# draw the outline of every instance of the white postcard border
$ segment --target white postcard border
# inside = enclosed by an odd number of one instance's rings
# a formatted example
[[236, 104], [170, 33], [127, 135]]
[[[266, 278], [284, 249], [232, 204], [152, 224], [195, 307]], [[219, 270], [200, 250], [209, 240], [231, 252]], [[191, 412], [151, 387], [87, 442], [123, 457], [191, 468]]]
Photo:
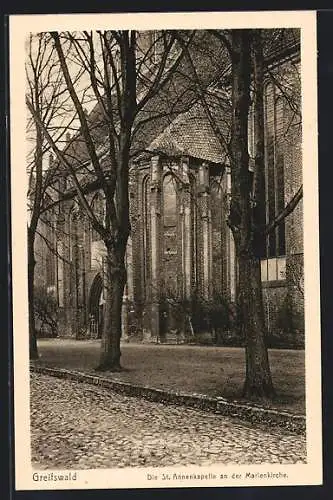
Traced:
[[[273, 12], [218, 12], [146, 14], [124, 14], [18, 15], [10, 17], [10, 93], [12, 248], [14, 379], [15, 473], [17, 490], [175, 487], [311, 485], [322, 483], [321, 374], [319, 256], [318, 175], [317, 129], [316, 11], [277, 11]], [[256, 28], [301, 27], [303, 137], [304, 241], [305, 283], [305, 305], [307, 457], [307, 464], [283, 465], [269, 464], [256, 466], [220, 465], [208, 467], [185, 467], [76, 470], [75, 479], [55, 480], [55, 475], [61, 472], [68, 475], [68, 471], [53, 471], [53, 478], [45, 478], [51, 471], [38, 471], [43, 479], [37, 480], [31, 465], [30, 443], [28, 314], [27, 283], [26, 214], [25, 135], [26, 111], [25, 100], [24, 40], [28, 32], [58, 30], [106, 29], [110, 27], [120, 29], [150, 29], [173, 28], [177, 29], [208, 28]], [[177, 474], [208, 474], [207, 478], [199, 479], [165, 480], [163, 474], [172, 475]], [[260, 474], [280, 474], [280, 477], [260, 477]], [[157, 476], [157, 480], [149, 478], [149, 474]], [[221, 478], [221, 474], [228, 474], [228, 479]], [[245, 476], [253, 472], [254, 477]], [[216, 475], [215, 479], [208, 475]]]

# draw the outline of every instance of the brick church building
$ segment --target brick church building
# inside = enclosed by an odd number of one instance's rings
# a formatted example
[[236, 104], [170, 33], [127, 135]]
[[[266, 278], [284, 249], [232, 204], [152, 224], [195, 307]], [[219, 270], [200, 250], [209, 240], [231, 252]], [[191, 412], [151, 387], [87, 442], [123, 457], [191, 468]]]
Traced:
[[[227, 224], [231, 186], [230, 168], [227, 154], [213, 131], [202, 104], [198, 101], [179, 111], [166, 123], [160, 123], [145, 134], [145, 145], [133, 158], [130, 170], [129, 191], [130, 195], [131, 231], [126, 254], [127, 280], [123, 302], [123, 339], [152, 342], [194, 342], [239, 345], [235, 307], [237, 288], [237, 263], [232, 234]], [[103, 244], [74, 200], [69, 199], [57, 206], [49, 217], [53, 224], [40, 223], [41, 231], [46, 231], [57, 251], [51, 252], [42, 238], [36, 242], [36, 284], [55, 300], [59, 335], [77, 338], [99, 338], [103, 322]], [[301, 118], [298, 108], [300, 97], [300, 46], [298, 30], [286, 30], [286, 38], [283, 44], [271, 49], [266, 55], [267, 72], [264, 101], [265, 123], [265, 181], [266, 223], [273, 221], [302, 184]], [[271, 346], [302, 346], [304, 339], [303, 283], [303, 232], [301, 200], [293, 212], [266, 238], [265, 251], [261, 261], [261, 273], [268, 340]], [[210, 68], [204, 67], [203, 73], [207, 79], [207, 104], [227, 141], [230, 127], [230, 109], [229, 96], [217, 82], [213, 61]], [[103, 217], [104, 204], [102, 193], [96, 190], [89, 195], [96, 213]], [[249, 121], [249, 153], [252, 160], [255, 155], [253, 114], [250, 110]], [[59, 184], [60, 191], [65, 192], [71, 187], [65, 176]], [[68, 137], [68, 148], [78, 148], [78, 139]], [[90, 117], [92, 123], [96, 118], [94, 110]], [[279, 80], [273, 77], [279, 71]]]

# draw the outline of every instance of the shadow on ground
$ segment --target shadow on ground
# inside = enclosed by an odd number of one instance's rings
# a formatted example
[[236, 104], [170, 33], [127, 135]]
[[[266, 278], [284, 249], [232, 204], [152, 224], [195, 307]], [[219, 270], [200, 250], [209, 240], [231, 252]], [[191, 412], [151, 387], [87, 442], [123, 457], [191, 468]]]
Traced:
[[[245, 374], [244, 348], [193, 346], [183, 345], [129, 344], [123, 344], [122, 349], [122, 365], [125, 369], [119, 373], [102, 372], [103, 377], [109, 377], [114, 380], [161, 389], [184, 392], [192, 394], [202, 394], [213, 397], [223, 397], [227, 399], [241, 401], [241, 392]], [[273, 379], [277, 395], [276, 400], [265, 406], [301, 415], [305, 413], [305, 380], [304, 351], [296, 350], [283, 350], [271, 349], [269, 355]], [[38, 363], [44, 366], [72, 369], [96, 375], [94, 368], [98, 365], [99, 353], [99, 341], [79, 341], [67, 339], [41, 339], [38, 343], [40, 358]]]

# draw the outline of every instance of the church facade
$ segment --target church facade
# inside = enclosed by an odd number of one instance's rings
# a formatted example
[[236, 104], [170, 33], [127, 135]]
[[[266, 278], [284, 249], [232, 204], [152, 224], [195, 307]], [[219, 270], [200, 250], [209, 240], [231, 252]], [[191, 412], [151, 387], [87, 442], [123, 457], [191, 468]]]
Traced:
[[[242, 341], [237, 335], [236, 297], [237, 293], [237, 260], [231, 231], [227, 224], [231, 187], [230, 166], [226, 152], [214, 133], [200, 103], [196, 103], [188, 111], [181, 113], [150, 141], [149, 147], [133, 160], [130, 171], [129, 191], [130, 196], [131, 232], [126, 253], [127, 279], [123, 303], [123, 341], [218, 343], [222, 345], [239, 345]], [[102, 243], [75, 201], [68, 200], [55, 207], [53, 231], [48, 237], [53, 239], [56, 251], [50, 252], [43, 241], [39, 239], [36, 275], [46, 292], [54, 298], [58, 323], [58, 335], [79, 338], [98, 338], [102, 333], [104, 300], [103, 283], [104, 251]], [[304, 339], [303, 283], [303, 229], [301, 200], [291, 214], [266, 238], [261, 263], [261, 274], [268, 341], [273, 346], [302, 346]], [[286, 96], [273, 78], [267, 78], [265, 86], [265, 180], [266, 223], [273, 221], [302, 185], [302, 141], [301, 118], [290, 98], [300, 100], [300, 90], [297, 80], [299, 73], [299, 46], [278, 62], [280, 71], [292, 92]], [[209, 94], [209, 106], [227, 140], [229, 132], [230, 115], [223, 92], [214, 88]], [[103, 218], [104, 202], [101, 192], [97, 191], [88, 195], [95, 210]], [[255, 157], [253, 115], [249, 114], [249, 158]], [[66, 191], [65, 178], [61, 190]]]

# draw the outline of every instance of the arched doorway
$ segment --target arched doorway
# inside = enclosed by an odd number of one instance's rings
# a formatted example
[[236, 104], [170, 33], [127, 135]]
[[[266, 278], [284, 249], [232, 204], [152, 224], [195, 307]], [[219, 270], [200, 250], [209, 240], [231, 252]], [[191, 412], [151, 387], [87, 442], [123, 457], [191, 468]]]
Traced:
[[100, 338], [102, 333], [103, 325], [103, 310], [104, 306], [103, 289], [103, 282], [102, 277], [99, 272], [95, 277], [93, 281], [90, 289], [89, 302], [89, 326], [90, 336], [93, 338]]

